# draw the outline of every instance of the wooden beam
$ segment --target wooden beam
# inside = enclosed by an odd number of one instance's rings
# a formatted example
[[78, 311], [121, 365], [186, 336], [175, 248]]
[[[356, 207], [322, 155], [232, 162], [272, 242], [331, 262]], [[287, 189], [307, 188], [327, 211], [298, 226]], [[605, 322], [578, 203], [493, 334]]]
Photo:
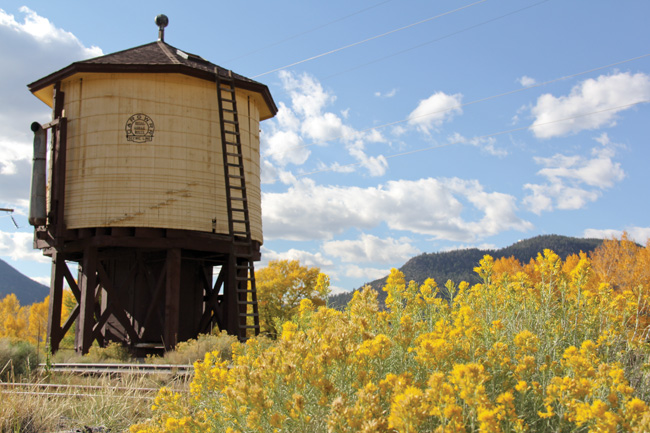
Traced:
[[97, 249], [89, 246], [84, 252], [79, 284], [81, 293], [80, 312], [77, 328], [76, 341], [76, 350], [83, 354], [87, 353], [91, 346], [93, 339], [93, 333], [96, 289], [97, 287]]
[[127, 315], [119, 297], [120, 292], [115, 289], [111, 281], [102, 264], [98, 261], [97, 266], [97, 270], [101, 286], [104, 290], [107, 297], [107, 302], [106, 307], [124, 328], [131, 339], [131, 344], [137, 344], [139, 340], [139, 337]]
[[174, 248], [167, 250], [166, 269], [166, 286], [165, 309], [165, 315], [164, 344], [167, 350], [174, 348], [177, 342], [179, 330], [179, 314], [180, 294], [181, 272], [181, 249]]
[[55, 252], [52, 257], [51, 278], [50, 285], [47, 337], [52, 354], [58, 351], [60, 343], [64, 336], [61, 327], [61, 316], [63, 293], [63, 279], [64, 277], [63, 268], [67, 268], [63, 256]]

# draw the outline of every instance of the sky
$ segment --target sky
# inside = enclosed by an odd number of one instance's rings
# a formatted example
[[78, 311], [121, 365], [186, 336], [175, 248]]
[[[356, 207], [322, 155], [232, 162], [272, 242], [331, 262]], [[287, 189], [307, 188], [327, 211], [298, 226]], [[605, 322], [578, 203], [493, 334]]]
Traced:
[[50, 260], [32, 248], [33, 229], [27, 223], [33, 136], [29, 125], [51, 120], [51, 110], [28, 91], [26, 85], [77, 61], [154, 42], [159, 34], [153, 18], [161, 12], [169, 16], [165, 42], [267, 85], [279, 109], [277, 116], [261, 123], [263, 242], [261, 267], [276, 259], [296, 259], [329, 275], [334, 293], [351, 290], [384, 276], [416, 255], [465, 248], [497, 249], [542, 234], [607, 238], [627, 235], [644, 245], [650, 236], [649, 164], [650, 34], [647, 29], [650, 2], [639, 0], [438, 0], [373, 0], [310, 2], [249, 0], [245, 2], [152, 1], [116, 2], [3, 1], [0, 10], [0, 207], [16, 209], [13, 215], [0, 211], [0, 258], [33, 279], [49, 285]]

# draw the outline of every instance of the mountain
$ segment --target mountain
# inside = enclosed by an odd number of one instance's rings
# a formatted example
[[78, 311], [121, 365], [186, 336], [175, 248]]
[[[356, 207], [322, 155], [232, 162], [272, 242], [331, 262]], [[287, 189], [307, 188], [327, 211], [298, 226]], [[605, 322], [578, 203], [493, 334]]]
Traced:
[[[434, 278], [440, 288], [449, 280], [457, 284], [462, 281], [467, 281], [471, 285], [479, 282], [479, 278], [472, 269], [477, 266], [484, 255], [489, 254], [495, 259], [506, 257], [514, 257], [522, 263], [527, 263], [545, 249], [549, 249], [553, 251], [564, 260], [568, 256], [582, 251], [587, 253], [592, 251], [602, 243], [602, 239], [593, 239], [577, 238], [555, 235], [543, 235], [520, 241], [510, 246], [496, 250], [480, 250], [476, 248], [437, 253], [424, 253], [409, 260], [399, 269], [405, 276], [407, 282], [412, 280], [420, 284], [428, 278]], [[335, 308], [344, 308], [352, 297], [353, 292], [349, 292], [330, 296], [329, 305]], [[378, 292], [378, 300], [383, 304], [386, 294], [382, 289], [387, 281], [386, 277], [367, 283]]]
[[18, 299], [21, 306], [31, 305], [35, 302], [42, 302], [49, 293], [49, 288], [27, 277], [11, 266], [4, 261], [0, 259], [0, 300], [9, 294], [14, 293]]

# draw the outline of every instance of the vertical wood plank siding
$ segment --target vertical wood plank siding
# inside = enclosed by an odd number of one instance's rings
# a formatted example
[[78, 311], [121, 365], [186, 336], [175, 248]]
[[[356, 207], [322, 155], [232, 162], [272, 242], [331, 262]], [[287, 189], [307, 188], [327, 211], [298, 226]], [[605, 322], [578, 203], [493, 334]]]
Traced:
[[[66, 189], [65, 198], [65, 224], [70, 229], [89, 227], [144, 227], [169, 228], [212, 232], [214, 218], [217, 233], [228, 234], [228, 226], [215, 83], [180, 74], [137, 74], [86, 73], [74, 75], [61, 84], [66, 95], [65, 114], [68, 120]], [[250, 213], [252, 239], [262, 242], [259, 137], [259, 106], [264, 103], [258, 94], [238, 89], [236, 93], [238, 106]], [[125, 126], [131, 116], [139, 113], [147, 114], [154, 122], [153, 140], [142, 143], [127, 141]]]

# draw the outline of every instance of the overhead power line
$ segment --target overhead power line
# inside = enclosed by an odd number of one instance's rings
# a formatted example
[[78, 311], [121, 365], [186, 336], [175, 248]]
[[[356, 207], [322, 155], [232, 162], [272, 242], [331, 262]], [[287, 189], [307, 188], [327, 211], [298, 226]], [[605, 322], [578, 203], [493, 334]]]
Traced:
[[454, 13], [471, 7], [487, 1], [488, 0], [480, 0], [475, 2], [447, 12], [407, 25], [372, 37], [332, 50], [289, 64], [278, 68], [273, 69], [263, 73], [256, 75], [250, 78], [256, 78], [291, 67], [335, 53], [351, 47], [357, 46], [370, 41], [416, 26]]
[[385, 56], [340, 72], [335, 73], [323, 78], [323, 80], [331, 78], [335, 76], [350, 72], [375, 63], [406, 53], [433, 43], [438, 42], [456, 35], [475, 29], [484, 25], [489, 24], [502, 19], [540, 5], [549, 1], [550, 0], [543, 0], [538, 2], [507, 13], [459, 30], [453, 32], [429, 41], [421, 43], [411, 47]]
[[[410, 116], [403, 119], [382, 124], [355, 131], [354, 134], [358, 134], [387, 127], [396, 125], [418, 119], [425, 118], [461, 108], [478, 103], [502, 97], [565, 80], [590, 73], [609, 68], [633, 61], [642, 59], [650, 56], [650, 52], [642, 55], [575, 73], [520, 88], [505, 92], [489, 96], [453, 106], [445, 109], [435, 111], [412, 117]], [[281, 151], [271, 152], [266, 152], [264, 156], [280, 154], [299, 149], [331, 142], [351, 136], [343, 134], [333, 138], [313, 143], [290, 147]]]
[[[475, 140], [481, 140], [516, 132], [548, 125], [572, 120], [614, 110], [629, 108], [636, 105], [650, 102], [650, 98], [645, 100], [639, 101], [633, 103], [621, 105], [574, 116], [526, 126], [505, 130], [472, 138]], [[465, 140], [455, 140], [439, 145], [422, 148], [391, 155], [384, 157], [390, 159], [442, 148], [457, 144], [465, 143]], [[315, 174], [337, 170], [344, 168], [358, 166], [363, 164], [363, 162], [357, 162], [346, 164], [305, 173], [295, 174], [296, 177], [303, 177]]]
[[390, 2], [394, 0], [386, 0], [372, 6], [362, 9], [318, 26], [296, 34], [276, 42], [266, 45], [255, 50], [231, 59], [227, 60], [227, 62], [231, 62], [268, 49], [269, 48], [279, 45], [294, 39], [305, 35], [324, 28], [349, 18], [365, 12]]

